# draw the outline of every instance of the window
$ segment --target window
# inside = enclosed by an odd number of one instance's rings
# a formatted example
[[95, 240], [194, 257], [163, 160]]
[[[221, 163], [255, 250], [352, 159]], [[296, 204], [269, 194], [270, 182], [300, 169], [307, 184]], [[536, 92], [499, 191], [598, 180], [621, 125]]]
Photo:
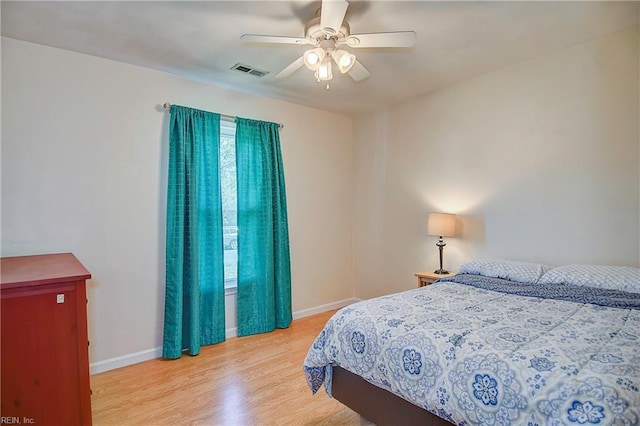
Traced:
[[222, 119], [220, 126], [220, 178], [223, 221], [224, 266], [225, 289], [232, 289], [236, 287], [237, 279], [237, 239], [238, 235], [237, 218], [236, 162], [235, 155], [235, 134], [236, 126], [234, 121]]

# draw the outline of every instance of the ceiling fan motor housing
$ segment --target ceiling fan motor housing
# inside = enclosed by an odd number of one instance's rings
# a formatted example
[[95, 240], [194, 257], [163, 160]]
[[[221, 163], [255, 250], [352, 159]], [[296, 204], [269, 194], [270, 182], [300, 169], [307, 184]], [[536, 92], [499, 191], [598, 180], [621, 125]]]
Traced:
[[305, 37], [313, 40], [320, 41], [324, 40], [328, 38], [333, 38], [337, 40], [341, 40], [348, 37], [350, 34], [350, 29], [349, 24], [344, 20], [339, 31], [333, 34], [328, 33], [334, 31], [328, 31], [322, 28], [320, 24], [320, 17], [316, 17], [308, 22], [305, 27]]

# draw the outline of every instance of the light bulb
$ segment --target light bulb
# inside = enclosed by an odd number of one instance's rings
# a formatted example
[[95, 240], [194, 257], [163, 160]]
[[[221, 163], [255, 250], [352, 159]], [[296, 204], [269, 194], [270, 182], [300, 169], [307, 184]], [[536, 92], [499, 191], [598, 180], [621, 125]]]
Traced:
[[331, 54], [336, 63], [340, 72], [344, 74], [350, 70], [354, 65], [356, 61], [355, 55], [352, 54], [345, 50], [337, 49]]
[[319, 56], [314, 52], [310, 52], [307, 58], [307, 60], [310, 64], [315, 65], [319, 60]]
[[333, 78], [331, 60], [327, 57], [320, 65], [318, 69], [315, 71], [314, 75], [318, 81], [328, 81]]
[[319, 79], [322, 80], [326, 80], [327, 78], [329, 73], [329, 69], [326, 63], [321, 65], [318, 71]]
[[347, 55], [343, 55], [340, 60], [340, 66], [345, 68], [351, 65], [351, 56]]
[[314, 71], [317, 70], [323, 60], [326, 56], [326, 52], [321, 48], [317, 48], [306, 51], [303, 56], [303, 60], [305, 64], [309, 69]]

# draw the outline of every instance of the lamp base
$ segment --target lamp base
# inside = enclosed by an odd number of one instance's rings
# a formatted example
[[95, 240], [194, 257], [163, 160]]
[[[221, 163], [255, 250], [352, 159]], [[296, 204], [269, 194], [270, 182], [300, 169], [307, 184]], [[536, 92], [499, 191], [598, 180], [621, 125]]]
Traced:
[[443, 269], [439, 269], [434, 271], [435, 274], [444, 275], [449, 274], [449, 271]]

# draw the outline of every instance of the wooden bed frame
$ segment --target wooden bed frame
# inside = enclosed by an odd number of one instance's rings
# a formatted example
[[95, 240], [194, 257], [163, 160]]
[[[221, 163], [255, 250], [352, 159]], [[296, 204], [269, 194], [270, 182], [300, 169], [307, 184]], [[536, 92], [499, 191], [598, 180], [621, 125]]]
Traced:
[[411, 425], [452, 426], [449, 422], [417, 406], [398, 396], [372, 384], [357, 375], [337, 366], [333, 366], [332, 393], [333, 397], [378, 426]]

